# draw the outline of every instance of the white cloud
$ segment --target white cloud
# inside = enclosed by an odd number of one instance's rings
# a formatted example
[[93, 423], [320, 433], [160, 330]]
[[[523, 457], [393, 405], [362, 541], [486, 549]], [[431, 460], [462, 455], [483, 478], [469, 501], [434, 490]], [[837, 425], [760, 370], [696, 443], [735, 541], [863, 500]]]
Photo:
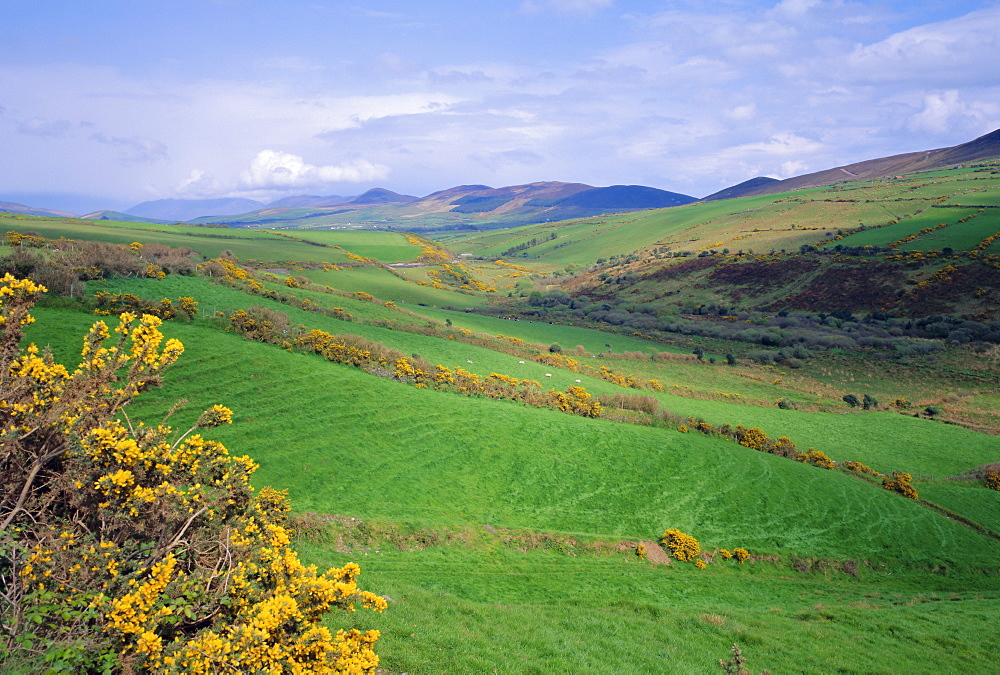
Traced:
[[167, 145], [155, 139], [140, 136], [124, 137], [109, 136], [103, 133], [95, 132], [90, 135], [89, 139], [95, 142], [117, 148], [119, 161], [125, 164], [152, 163], [168, 159]]
[[744, 156], [751, 155], [762, 155], [770, 157], [800, 156], [815, 152], [823, 148], [823, 144], [789, 132], [774, 134], [768, 141], [751, 143], [736, 146], [730, 149], [731, 154]]
[[736, 106], [728, 110], [726, 114], [731, 119], [737, 121], [744, 121], [752, 119], [757, 115], [757, 107], [755, 103], [750, 103], [748, 104]]
[[357, 183], [384, 179], [388, 174], [388, 168], [362, 159], [353, 160], [336, 165], [318, 166], [306, 163], [303, 158], [290, 153], [271, 150], [263, 150], [256, 155], [248, 169], [240, 174], [240, 187], [248, 190], [265, 189], [292, 189], [323, 186], [334, 183], [346, 182]]
[[69, 132], [73, 125], [67, 120], [49, 120], [36, 117], [18, 124], [17, 131], [24, 134], [47, 137], [60, 137], [64, 136]]
[[772, 13], [784, 16], [793, 19], [799, 18], [805, 15], [812, 9], [821, 5], [820, 0], [782, 0], [772, 9]]
[[996, 60], [986, 55], [1000, 54], [1000, 7], [992, 7], [970, 13], [962, 17], [915, 27], [899, 32], [872, 44], [856, 46], [843, 64], [849, 76], [874, 82], [895, 81], [916, 81], [929, 86], [973, 79], [982, 81], [984, 75], [991, 76], [996, 83]]
[[957, 126], [969, 126], [964, 123], [970, 120], [983, 122], [983, 111], [974, 109], [961, 100], [958, 90], [949, 90], [942, 92], [929, 93], [924, 97], [922, 110], [911, 117], [906, 127], [913, 131], [942, 134]]
[[216, 197], [228, 191], [227, 187], [216, 177], [200, 169], [191, 170], [189, 177], [182, 182], [176, 189], [176, 193], [183, 197], [193, 198]]
[[473, 153], [468, 157], [495, 172], [501, 168], [513, 165], [531, 166], [543, 163], [544, 159], [542, 156], [535, 152], [523, 149], [494, 152], [487, 152]]
[[527, 13], [534, 13], [550, 9], [558, 13], [567, 14], [576, 13], [591, 14], [599, 10], [613, 5], [615, 0], [523, 0], [520, 7], [521, 11]]

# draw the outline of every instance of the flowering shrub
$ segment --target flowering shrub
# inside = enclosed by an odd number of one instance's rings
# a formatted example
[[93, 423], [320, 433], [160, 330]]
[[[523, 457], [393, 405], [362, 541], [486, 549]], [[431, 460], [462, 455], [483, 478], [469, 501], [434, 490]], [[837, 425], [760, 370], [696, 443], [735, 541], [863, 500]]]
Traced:
[[162, 371], [180, 356], [184, 347], [176, 340], [164, 340], [157, 316], [122, 313], [114, 330], [98, 320], [83, 339], [82, 360], [72, 372], [32, 345], [21, 349], [21, 327], [33, 321], [29, 311], [44, 287], [6, 275], [0, 283], [0, 523], [0, 662], [23, 672], [373, 672], [379, 661], [372, 648], [379, 632], [329, 631], [319, 623], [333, 609], [351, 611], [357, 603], [380, 611], [386, 600], [357, 588], [358, 567], [353, 563], [319, 574], [315, 567], [303, 565], [289, 545], [286, 495], [266, 487], [256, 493], [249, 483], [256, 466], [249, 457], [231, 456], [224, 446], [195, 432], [232, 422], [232, 411], [214, 405], [185, 433], [177, 435], [169, 427], [115, 420], [134, 396], [158, 383]]
[[836, 467], [836, 463], [821, 451], [810, 449], [803, 456], [803, 462], [822, 468], [832, 470]]
[[918, 500], [918, 494], [915, 488], [911, 484], [912, 479], [911, 474], [893, 471], [891, 475], [883, 477], [883, 488], [889, 490], [895, 491], [910, 499]]
[[750, 556], [749, 552], [745, 549], [741, 548], [735, 548], [732, 553], [732, 557], [735, 557], [740, 564], [742, 564], [748, 560]]
[[1000, 473], [993, 471], [989, 471], [985, 473], [984, 484], [987, 488], [1000, 491]]
[[849, 460], [843, 462], [842, 466], [847, 469], [859, 473], [866, 473], [875, 476], [879, 476], [881, 475], [874, 469], [858, 461]]
[[678, 560], [687, 562], [693, 560], [701, 551], [699, 543], [695, 538], [676, 529], [667, 529], [662, 536], [662, 541], [672, 556]]
[[95, 294], [97, 305], [96, 313], [106, 315], [119, 315], [124, 312], [148, 314], [164, 319], [172, 319], [176, 313], [172, 302], [169, 298], [164, 298], [158, 302], [143, 299], [129, 293], [112, 293], [105, 291], [100, 291]]

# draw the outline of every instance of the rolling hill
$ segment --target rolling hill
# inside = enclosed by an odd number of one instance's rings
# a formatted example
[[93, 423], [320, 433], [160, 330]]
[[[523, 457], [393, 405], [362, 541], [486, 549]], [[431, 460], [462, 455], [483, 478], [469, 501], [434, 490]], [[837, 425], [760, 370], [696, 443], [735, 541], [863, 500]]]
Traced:
[[[261, 465], [254, 482], [290, 492], [297, 548], [323, 568], [357, 560], [365, 587], [392, 599], [385, 615], [366, 621], [383, 632], [377, 647], [388, 672], [698, 672], [712, 670], [737, 642], [751, 667], [793, 672], [880, 672], [964, 669], [990, 673], [1000, 665], [989, 641], [1000, 605], [998, 495], [972, 474], [1000, 458], [997, 436], [975, 431], [977, 421], [996, 430], [997, 376], [992, 342], [909, 336], [919, 321], [795, 312], [750, 313], [756, 288], [776, 297], [820, 289], [823, 280], [810, 278], [802, 289], [786, 266], [859, 265], [863, 258], [832, 249], [855, 236], [883, 236], [882, 245], [919, 235], [870, 259], [924, 281], [945, 265], [985, 264], [993, 249], [977, 236], [990, 230], [988, 202], [1000, 191], [991, 164], [937, 172], [901, 181], [864, 181], [828, 189], [714, 202], [447, 237], [440, 243], [396, 232], [206, 228], [33, 217], [3, 217], [3, 230], [40, 232], [49, 242], [11, 243], [0, 258], [41, 267], [71, 254], [59, 237], [120, 243], [136, 270], [85, 281], [88, 300], [55, 297], [38, 308], [28, 336], [64, 363], [77, 362], [81, 336], [95, 319], [98, 292], [143, 300], [151, 307], [193, 299], [199, 311], [164, 322], [161, 332], [184, 343], [185, 353], [164, 383], [129, 406], [129, 419], [155, 424], [184, 399], [170, 423], [186, 430], [206, 407], [220, 402], [234, 409], [235, 424], [204, 432]], [[603, 404], [596, 420], [486, 394], [471, 396], [448, 381], [419, 382], [399, 365], [398, 358], [470, 372], [487, 381], [566, 391], [579, 386]], [[312, 329], [366, 341], [364, 351], [397, 350], [385, 365], [335, 363], [301, 347]], [[839, 463], [832, 469], [741, 446], [720, 431], [740, 424], [827, 455]], [[670, 558], [658, 543], [665, 528], [678, 528], [700, 540], [704, 569]], [[143, 277], [159, 247], [193, 248], [204, 267]], [[881, 473], [910, 472], [920, 500], [883, 488], [882, 478], [848, 468], [850, 459]], [[889, 260], [932, 235], [955, 248], [948, 258]], [[271, 338], [245, 339], [233, 328], [240, 309], [273, 322]], [[549, 184], [510, 194], [556, 201], [588, 194], [574, 186]], [[470, 208], [489, 206], [487, 188], [471, 186], [438, 197], [436, 208], [464, 198]], [[791, 352], [766, 364], [753, 358], [747, 331]], [[723, 315], [697, 306], [734, 289]], [[873, 409], [850, 408], [847, 392], [882, 400]], [[757, 261], [739, 247], [789, 249]], [[800, 337], [830, 339], [795, 358]], [[932, 345], [936, 350], [904, 357], [895, 346]], [[749, 549], [745, 565], [725, 556], [737, 547]], [[928, 234], [920, 215], [948, 223]], [[329, 628], [350, 628], [355, 618], [332, 617]], [[648, 322], [669, 321], [676, 331], [660, 334]], [[985, 294], [969, 302], [996, 303], [993, 286]], [[876, 277], [864, 268], [855, 274], [859, 285]], [[228, 262], [203, 264], [226, 249]]]
[[758, 195], [765, 195], [825, 186], [850, 180], [874, 179], [936, 169], [1000, 156], [1000, 129], [958, 146], [908, 153], [864, 161], [777, 181], [759, 177], [709, 196], [705, 200]]

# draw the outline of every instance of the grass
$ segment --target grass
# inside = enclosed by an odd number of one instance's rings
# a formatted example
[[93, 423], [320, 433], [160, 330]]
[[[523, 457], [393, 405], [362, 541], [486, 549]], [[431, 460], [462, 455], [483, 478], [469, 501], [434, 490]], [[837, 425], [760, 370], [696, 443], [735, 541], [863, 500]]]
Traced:
[[463, 308], [478, 306], [485, 302], [483, 295], [472, 295], [410, 283], [379, 267], [359, 267], [357, 268], [345, 268], [337, 271], [325, 272], [317, 270], [301, 272], [301, 275], [320, 285], [329, 285], [338, 289], [352, 292], [363, 291], [369, 293], [382, 300], [409, 304], [446, 305]]
[[[376, 256], [385, 262], [410, 261], [420, 254], [421, 248], [409, 245], [401, 234], [392, 232], [331, 231], [302, 233], [295, 231], [285, 236], [268, 230], [219, 228], [57, 218], [0, 214], [0, 230], [34, 231], [49, 239], [65, 238], [126, 244], [134, 242], [157, 243], [175, 247], [189, 247], [207, 258], [217, 257], [225, 250], [231, 250], [239, 259], [290, 263], [308, 261], [338, 263], [349, 262], [345, 252], [331, 246], [341, 246], [349, 252], [364, 256]], [[288, 237], [306, 238], [325, 246], [318, 246]]]
[[492, 335], [501, 334], [521, 339], [527, 342], [547, 346], [556, 343], [568, 352], [581, 344], [587, 352], [596, 353], [607, 351], [609, 343], [614, 352], [638, 351], [650, 354], [662, 351], [677, 351], [663, 344], [624, 335], [562, 324], [525, 320], [513, 321], [479, 314], [459, 312], [429, 307], [409, 307], [412, 311], [441, 322], [451, 320], [454, 327]]
[[[131, 406], [133, 417], [153, 420], [179, 397], [190, 401], [188, 419], [214, 402], [233, 406], [238, 423], [215, 434], [229, 446], [252, 455], [261, 465], [256, 482], [289, 489], [297, 509], [434, 524], [474, 523], [591, 535], [650, 539], [669, 524], [694, 532], [706, 545], [743, 546], [760, 552], [877, 559], [908, 567], [941, 564], [988, 565], [1000, 552], [1000, 545], [908, 500], [836, 472], [825, 471], [699, 435], [585, 419], [509, 403], [416, 389], [305, 355], [289, 353], [195, 324], [170, 324], [170, 334], [184, 341], [188, 350], [164, 387]], [[90, 317], [57, 310], [42, 310], [39, 323], [80, 334]]]
[[[992, 649], [979, 631], [990, 631], [997, 599], [995, 590], [978, 595], [940, 589], [935, 578], [921, 584], [889, 579], [867, 581], [779, 572], [762, 565], [712, 566], [700, 572], [689, 566], [657, 566], [637, 561], [631, 554], [573, 557], [550, 551], [472, 550], [443, 547], [419, 551], [353, 551], [363, 566], [362, 583], [395, 601], [381, 617], [353, 616], [381, 629], [382, 666], [393, 672], [654, 672], [675, 673], [712, 672], [720, 659], [730, 659], [730, 645], [738, 642], [750, 668], [778, 672], [950, 672], [961, 654], [962, 668], [988, 673], [1000, 666]], [[346, 557], [323, 544], [303, 545], [309, 559], [324, 565]]]

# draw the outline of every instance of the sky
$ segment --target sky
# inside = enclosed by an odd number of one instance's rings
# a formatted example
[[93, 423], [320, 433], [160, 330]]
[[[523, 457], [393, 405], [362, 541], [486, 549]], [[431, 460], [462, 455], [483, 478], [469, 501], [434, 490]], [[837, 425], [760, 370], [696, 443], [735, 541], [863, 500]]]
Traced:
[[838, 0], [383, 0], [340, 2], [325, 0], [6, 0], [0, 52], [0, 199], [81, 214], [100, 209], [124, 210], [145, 200], [244, 197], [266, 202], [296, 194], [351, 196], [376, 186], [419, 197], [461, 184], [512, 185], [541, 181], [644, 185], [700, 197], [759, 175], [784, 178], [882, 156], [957, 145], [1000, 128], [1000, 0], [892, 0], [865, 2]]

